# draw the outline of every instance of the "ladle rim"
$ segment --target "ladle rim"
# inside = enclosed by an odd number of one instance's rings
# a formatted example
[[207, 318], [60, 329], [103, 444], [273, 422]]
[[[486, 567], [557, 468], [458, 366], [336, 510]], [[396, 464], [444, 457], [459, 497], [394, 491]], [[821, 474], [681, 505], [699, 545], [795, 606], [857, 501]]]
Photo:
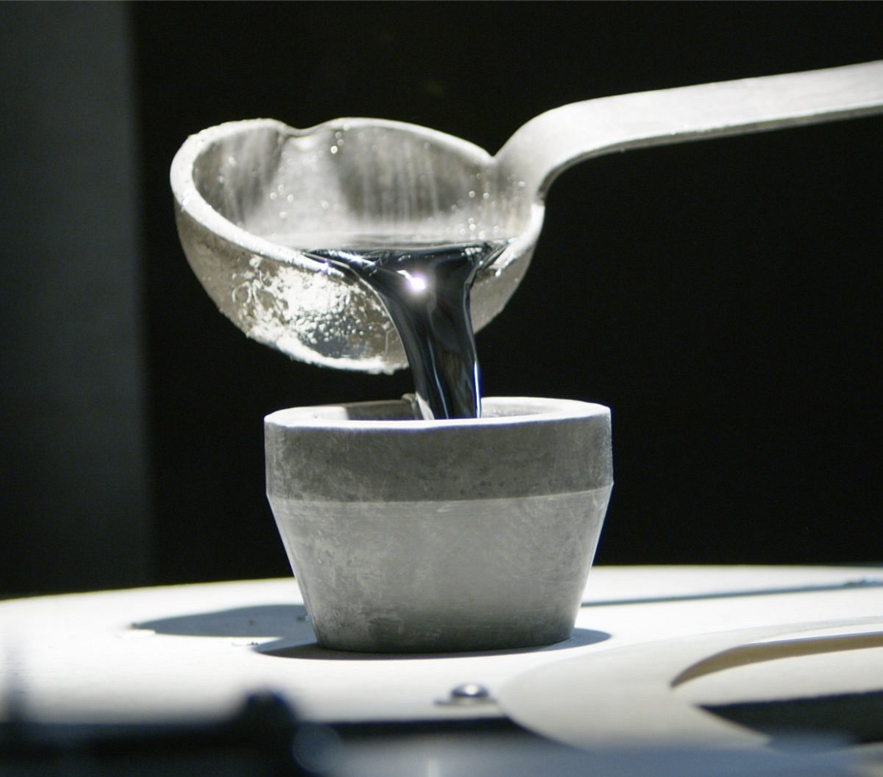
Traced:
[[[176, 203], [184, 214], [217, 237], [258, 256], [298, 266], [311, 271], [327, 271], [326, 265], [308, 257], [304, 252], [314, 246], [291, 247], [277, 243], [239, 226], [209, 204], [200, 191], [194, 179], [194, 171], [200, 157], [220, 142], [236, 136], [265, 129], [275, 130], [281, 136], [297, 137], [311, 134], [323, 129], [341, 128], [347, 130], [363, 127], [379, 127], [421, 135], [488, 169], [496, 167], [496, 158], [480, 146], [454, 135], [419, 125], [400, 121], [359, 117], [346, 117], [329, 120], [306, 128], [296, 128], [276, 119], [262, 118], [229, 121], [202, 130], [188, 137], [173, 158], [170, 173], [170, 183]], [[508, 238], [519, 247], [535, 243], [542, 224], [544, 208], [540, 207], [538, 212], [533, 208], [524, 229]], [[498, 268], [508, 265], [508, 256], [503, 255], [495, 264]]]

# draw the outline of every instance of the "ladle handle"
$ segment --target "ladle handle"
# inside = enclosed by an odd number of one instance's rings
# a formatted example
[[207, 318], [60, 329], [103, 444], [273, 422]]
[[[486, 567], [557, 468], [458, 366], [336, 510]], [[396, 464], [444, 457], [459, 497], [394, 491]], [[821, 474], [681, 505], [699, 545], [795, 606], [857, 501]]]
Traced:
[[563, 106], [539, 115], [521, 127], [495, 156], [502, 171], [541, 196], [555, 177], [567, 167], [588, 158], [615, 151], [766, 130], [883, 112], [883, 60], [834, 68], [637, 93], [595, 99]]

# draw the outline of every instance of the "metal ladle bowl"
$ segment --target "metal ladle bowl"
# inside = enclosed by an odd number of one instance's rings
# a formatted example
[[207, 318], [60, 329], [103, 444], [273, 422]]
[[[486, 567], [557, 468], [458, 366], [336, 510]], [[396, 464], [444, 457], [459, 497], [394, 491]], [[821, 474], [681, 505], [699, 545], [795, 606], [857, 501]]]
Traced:
[[501, 241], [507, 246], [491, 265], [479, 269], [471, 294], [473, 328], [478, 331], [501, 311], [525, 274], [542, 226], [545, 193], [558, 172], [579, 161], [613, 151], [860, 116], [883, 110], [883, 61], [859, 65], [602, 98], [560, 107], [538, 116], [519, 129], [495, 156], [464, 140], [426, 128], [398, 122], [357, 118], [333, 120], [302, 131], [270, 119], [233, 122], [209, 128], [187, 139], [172, 163], [171, 176], [180, 239], [192, 268], [216, 304], [246, 334], [301, 361], [368, 372], [390, 372], [408, 365], [401, 343], [381, 301], [348, 270], [308, 256], [309, 249], [431, 246]]
[[338, 119], [301, 131], [271, 119], [223, 123], [187, 140], [171, 167], [179, 234], [192, 268], [223, 313], [253, 338], [302, 361], [370, 372], [389, 372], [407, 365], [401, 342], [380, 300], [349, 271], [306, 256], [307, 249], [448, 244], [514, 239], [493, 267], [480, 270], [472, 291], [473, 326], [479, 330], [501, 310], [521, 279], [540, 229], [542, 210], [537, 210], [533, 224], [517, 220], [519, 211], [511, 205], [523, 192], [500, 196], [495, 159], [477, 146], [433, 130], [394, 122], [365, 119]]

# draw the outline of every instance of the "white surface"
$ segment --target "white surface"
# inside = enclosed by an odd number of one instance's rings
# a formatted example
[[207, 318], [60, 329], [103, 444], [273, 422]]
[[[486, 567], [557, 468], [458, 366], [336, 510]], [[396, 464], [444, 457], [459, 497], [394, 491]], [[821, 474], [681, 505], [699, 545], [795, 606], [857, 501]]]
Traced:
[[[512, 718], [529, 729], [580, 748], [673, 746], [738, 748], [764, 745], [770, 737], [727, 721], [702, 709], [700, 705], [782, 700], [883, 690], [883, 618], [830, 619], [802, 626], [766, 626], [667, 639], [615, 649], [596, 656], [583, 656], [525, 671], [506, 684], [499, 695], [501, 705]], [[710, 673], [691, 680], [689, 676], [705, 665]], [[863, 643], [874, 647], [860, 649]]]
[[[454, 686], [469, 682], [481, 683], [518, 719], [523, 715], [508, 689], [555, 666], [590, 667], [620, 660], [616, 657], [631, 650], [640, 658], [654, 653], [653, 643], [667, 642], [666, 682], [691, 664], [724, 647], [746, 643], [745, 635], [708, 636], [703, 643], [686, 636], [758, 628], [754, 638], [798, 631], [801, 624], [832, 620], [873, 622], [883, 616], [883, 571], [874, 568], [740, 567], [603, 567], [593, 569], [572, 640], [542, 649], [457, 655], [403, 656], [340, 653], [316, 647], [295, 581], [290, 579], [168, 587], [0, 601], [0, 716], [16, 702], [30, 718], [49, 721], [138, 721], [227, 716], [249, 691], [268, 689], [281, 693], [306, 718], [330, 722], [420, 720], [503, 715], [497, 704], [440, 705]], [[721, 692], [712, 673], [682, 685], [719, 699]], [[544, 694], [527, 696], [530, 707], [541, 711]], [[825, 671], [836, 679], [837, 665], [829, 656]], [[591, 720], [580, 720], [581, 731], [592, 727]], [[553, 706], [542, 715], [559, 715]]]

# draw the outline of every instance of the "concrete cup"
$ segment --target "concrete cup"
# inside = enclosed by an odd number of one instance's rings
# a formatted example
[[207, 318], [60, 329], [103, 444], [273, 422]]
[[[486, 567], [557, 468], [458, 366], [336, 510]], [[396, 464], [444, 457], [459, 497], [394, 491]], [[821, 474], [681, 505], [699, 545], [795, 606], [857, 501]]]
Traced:
[[610, 411], [605, 406], [569, 400], [527, 398], [486, 398], [481, 419], [415, 421], [411, 402], [403, 400], [284, 409], [265, 418], [267, 494], [319, 645], [340, 650], [403, 653], [513, 649], [555, 643], [570, 637], [598, 542], [612, 486]]

